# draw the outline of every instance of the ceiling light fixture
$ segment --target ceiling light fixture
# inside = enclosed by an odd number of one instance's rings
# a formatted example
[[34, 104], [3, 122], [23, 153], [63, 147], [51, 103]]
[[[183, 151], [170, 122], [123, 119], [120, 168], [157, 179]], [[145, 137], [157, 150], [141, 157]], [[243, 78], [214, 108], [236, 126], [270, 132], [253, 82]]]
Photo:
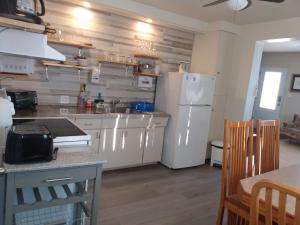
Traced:
[[239, 11], [245, 9], [249, 6], [250, 6], [251, 2], [252, 1], [246, 0], [229, 0], [227, 3], [229, 7], [235, 11]]
[[136, 26], [136, 30], [143, 33], [151, 33], [152, 31], [152, 26], [150, 24], [142, 22], [137, 22]]
[[280, 39], [272, 39], [266, 41], [269, 43], [282, 43], [292, 41], [292, 38], [282, 38]]
[[91, 8], [91, 4], [89, 2], [85, 1], [82, 3], [85, 8]]

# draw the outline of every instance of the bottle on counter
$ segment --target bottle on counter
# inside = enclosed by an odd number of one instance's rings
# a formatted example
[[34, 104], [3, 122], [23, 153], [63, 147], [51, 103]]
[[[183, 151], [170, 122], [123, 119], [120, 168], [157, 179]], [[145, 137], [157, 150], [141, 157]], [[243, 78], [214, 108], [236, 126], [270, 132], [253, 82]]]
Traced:
[[80, 92], [78, 96], [77, 105], [78, 107], [83, 108], [85, 107], [86, 97], [86, 84], [80, 84]]
[[85, 104], [85, 108], [88, 109], [92, 109], [93, 105], [92, 97], [91, 96], [89, 91], [87, 94], [87, 96]]

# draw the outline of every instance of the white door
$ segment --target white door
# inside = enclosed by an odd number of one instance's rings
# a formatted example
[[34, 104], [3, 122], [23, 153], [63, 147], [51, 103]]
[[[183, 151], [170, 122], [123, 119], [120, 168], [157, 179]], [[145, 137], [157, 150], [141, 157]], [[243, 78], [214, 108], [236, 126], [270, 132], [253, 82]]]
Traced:
[[285, 89], [287, 70], [282, 68], [262, 68], [261, 72], [258, 85], [258, 89], [257, 96], [255, 100], [253, 114], [253, 118], [256, 119], [268, 120], [279, 119], [280, 115], [281, 106], [283, 101]]
[[143, 159], [143, 163], [145, 164], [149, 163], [160, 162], [161, 161], [163, 145], [164, 135], [164, 127], [155, 127], [151, 128], [146, 131], [145, 142], [144, 152]]
[[211, 112], [211, 107], [188, 107], [180, 106], [179, 109], [179, 116], [178, 123], [176, 131], [176, 137], [177, 143], [176, 143], [174, 159], [173, 168], [182, 168], [196, 166], [201, 165], [205, 163], [205, 159], [207, 147], [207, 143], [209, 128], [209, 124]]
[[99, 154], [106, 158], [107, 162], [104, 168], [117, 168], [130, 166], [134, 165], [138, 165], [142, 164], [143, 151], [144, 145], [144, 138], [145, 128], [133, 128], [131, 129], [103, 129], [101, 132], [101, 138], [100, 145]]
[[216, 77], [208, 75], [192, 74], [185, 73], [183, 77], [182, 84], [181, 88], [180, 105], [212, 105], [214, 91], [215, 85], [215, 78]]

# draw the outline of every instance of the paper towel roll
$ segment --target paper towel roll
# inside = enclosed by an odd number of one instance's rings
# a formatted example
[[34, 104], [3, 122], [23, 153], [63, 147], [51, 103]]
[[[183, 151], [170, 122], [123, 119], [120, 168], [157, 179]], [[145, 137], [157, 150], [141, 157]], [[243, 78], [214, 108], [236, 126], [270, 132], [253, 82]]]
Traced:
[[12, 120], [12, 116], [11, 103], [10, 101], [6, 99], [0, 98], [0, 128], [6, 128], [11, 126], [13, 121]]

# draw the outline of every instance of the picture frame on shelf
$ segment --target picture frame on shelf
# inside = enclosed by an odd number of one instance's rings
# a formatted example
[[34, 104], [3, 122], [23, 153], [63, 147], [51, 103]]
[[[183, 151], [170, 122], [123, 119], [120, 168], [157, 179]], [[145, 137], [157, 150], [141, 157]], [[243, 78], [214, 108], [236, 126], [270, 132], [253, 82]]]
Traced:
[[300, 74], [293, 74], [293, 76], [291, 86], [291, 91], [296, 92], [300, 92]]

